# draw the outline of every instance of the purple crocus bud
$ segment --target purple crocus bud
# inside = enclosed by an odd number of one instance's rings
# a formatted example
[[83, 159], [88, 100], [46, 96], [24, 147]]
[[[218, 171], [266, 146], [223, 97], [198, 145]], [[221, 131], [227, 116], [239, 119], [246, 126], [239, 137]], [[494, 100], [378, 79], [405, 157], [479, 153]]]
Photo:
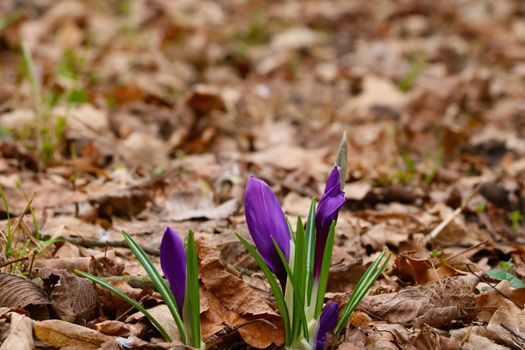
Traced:
[[323, 195], [319, 202], [315, 216], [316, 234], [315, 261], [314, 268], [314, 278], [318, 279], [321, 268], [322, 261], [326, 242], [332, 221], [337, 220], [339, 209], [344, 205], [345, 201], [344, 193], [341, 189], [340, 174], [339, 167], [335, 165], [328, 178]]
[[273, 243], [272, 238], [274, 238], [287, 260], [289, 259], [290, 242], [291, 238], [289, 228], [282, 210], [277, 198], [268, 185], [263, 181], [252, 176], [247, 183], [244, 201], [245, 211], [245, 215], [249, 231], [257, 249], [271, 270], [275, 273], [284, 289], [287, 277], [285, 268]]
[[325, 306], [325, 307], [321, 313], [319, 319], [316, 324], [314, 332], [316, 345], [314, 349], [317, 350], [322, 350], [327, 340], [326, 333], [332, 330], [335, 326], [337, 322], [339, 314], [339, 306], [337, 302], [333, 302]]
[[176, 301], [179, 312], [181, 312], [185, 297], [186, 283], [186, 254], [183, 243], [176, 231], [169, 227], [167, 227], [162, 238], [160, 249], [160, 255], [161, 267], [165, 276], [169, 282], [171, 290]]

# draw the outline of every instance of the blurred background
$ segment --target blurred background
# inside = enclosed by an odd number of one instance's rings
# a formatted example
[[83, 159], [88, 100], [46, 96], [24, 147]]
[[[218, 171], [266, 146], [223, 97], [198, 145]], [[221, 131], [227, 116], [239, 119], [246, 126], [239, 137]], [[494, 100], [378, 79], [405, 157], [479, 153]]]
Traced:
[[[168, 181], [168, 193], [155, 203], [165, 207], [171, 192], [206, 193], [206, 200], [193, 199], [191, 211], [241, 198], [246, 175], [252, 172], [272, 183], [281, 198], [291, 192], [303, 199], [319, 193], [344, 130], [348, 133], [349, 163], [347, 194], [350, 208], [360, 209], [394, 201], [419, 206], [425, 203], [445, 202], [452, 208], [458, 207], [476, 184], [485, 184], [473, 208], [490, 201], [502, 218], [494, 230], [509, 238], [521, 225], [524, 154], [525, 3], [517, 0], [476, 1], [191, 1], [187, 0], [31, 1], [3, 0], [0, 4], [0, 184], [11, 198], [13, 209], [21, 210], [26, 202], [18, 188], [40, 193], [34, 200], [35, 208], [53, 208], [63, 213], [75, 213], [110, 227], [115, 214], [134, 217], [149, 205], [141, 190], [145, 181]], [[292, 213], [299, 200], [294, 197], [287, 202]], [[107, 196], [125, 190], [125, 195]]]

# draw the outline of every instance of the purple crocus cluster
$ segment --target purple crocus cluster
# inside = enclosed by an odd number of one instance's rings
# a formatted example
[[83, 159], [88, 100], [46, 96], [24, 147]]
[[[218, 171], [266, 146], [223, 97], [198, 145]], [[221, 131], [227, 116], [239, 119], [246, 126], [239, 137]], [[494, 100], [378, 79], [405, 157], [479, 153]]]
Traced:
[[[250, 177], [247, 184], [244, 201], [247, 226], [257, 249], [268, 266], [279, 280], [284, 292], [287, 277], [286, 270], [273, 243], [274, 239], [288, 261], [290, 254], [290, 248], [291, 234], [283, 211], [276, 196], [265, 182], [255, 177]], [[339, 210], [345, 202], [344, 193], [341, 188], [340, 176], [340, 168], [336, 165], [329, 175], [323, 195], [318, 204], [315, 217], [316, 237], [314, 269], [314, 283], [318, 280], [327, 239], [332, 222], [337, 220]], [[330, 303], [322, 312], [316, 326], [316, 348], [321, 350], [326, 340], [326, 333], [332, 330], [338, 319], [338, 303]]]

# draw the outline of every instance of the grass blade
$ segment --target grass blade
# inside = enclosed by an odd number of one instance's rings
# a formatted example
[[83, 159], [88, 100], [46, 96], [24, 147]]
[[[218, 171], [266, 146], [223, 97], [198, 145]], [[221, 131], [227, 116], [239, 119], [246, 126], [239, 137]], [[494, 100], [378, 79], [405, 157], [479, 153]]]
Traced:
[[135, 308], [144, 314], [144, 315], [161, 334], [166, 341], [171, 342], [173, 341], [173, 339], [156, 319], [140, 304], [136, 301], [120, 291], [105, 281], [98, 278], [98, 277], [77, 269], [75, 273], [96, 283], [123, 299]]
[[259, 266], [263, 272], [266, 278], [269, 283], [273, 293], [276, 300], [277, 306], [283, 320], [285, 336], [285, 345], [289, 346], [292, 339], [289, 314], [284, 298], [283, 293], [280, 288], [280, 286], [272, 272], [269, 268], [264, 260], [257, 251], [255, 247], [251, 244], [243, 237], [238, 233], [235, 234], [241, 242], [248, 251], [256, 261]]
[[142, 247], [136, 243], [130, 235], [126, 231], [121, 231], [130, 248], [137, 258], [147, 273], [156, 289], [161, 295], [174, 319], [180, 334], [181, 341], [187, 345], [187, 336], [185, 326], [180, 315], [179, 316], [177, 305], [172, 293], [167, 284], [144, 251]]
[[335, 230], [336, 222], [333, 220], [328, 234], [323, 256], [319, 278], [318, 285], [315, 308], [314, 317], [316, 319], [318, 318], [323, 308], [324, 298], [328, 281], [332, 256], [335, 234]]
[[11, 252], [12, 238], [12, 226], [10, 218], [10, 214], [9, 205], [6, 194], [5, 193], [2, 187], [0, 187], [0, 197], [3, 203], [7, 218], [7, 229], [8, 231], [5, 245], [4, 252], [5, 256], [7, 257], [9, 256]]
[[[293, 289], [296, 289], [298, 294], [302, 296], [301, 304], [300, 305], [298, 300], [298, 305], [293, 307], [300, 307], [304, 310], [306, 306], [305, 300], [306, 296], [306, 270], [305, 237], [304, 226], [301, 217], [298, 217], [297, 221], [296, 238], [296, 242], [294, 262], [294, 275], [296, 283]], [[300, 325], [294, 325], [294, 337], [298, 336], [301, 328]], [[308, 338], [308, 332], [307, 323], [305, 320], [306, 326], [306, 332], [303, 328], [303, 331], [305, 338]]]
[[188, 236], [186, 251], [187, 253], [187, 286], [185, 300], [183, 309], [187, 313], [183, 319], [189, 320], [188, 339], [194, 348], [201, 348], [200, 310], [199, 293], [198, 259], [197, 258], [196, 245], [193, 232], [190, 229]]
[[342, 316], [334, 330], [334, 334], [337, 335], [341, 332], [352, 313], [377, 279], [386, 266], [391, 256], [391, 253], [384, 259], [386, 252], [386, 248], [373, 262], [359, 281], [354, 290], [349, 301], [346, 306]]
[[316, 199], [312, 198], [311, 204], [307, 220], [306, 229], [306, 249], [305, 270], [306, 268], [305, 277], [305, 285], [307, 290], [306, 299], [309, 303], [311, 300], [313, 285], [313, 277], [315, 258], [315, 225], [316, 203]]

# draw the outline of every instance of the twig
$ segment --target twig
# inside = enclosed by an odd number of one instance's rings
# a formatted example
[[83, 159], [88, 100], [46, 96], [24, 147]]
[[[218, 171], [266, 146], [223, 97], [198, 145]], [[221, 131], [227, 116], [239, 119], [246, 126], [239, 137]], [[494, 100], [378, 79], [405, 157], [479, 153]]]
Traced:
[[37, 253], [33, 250], [31, 259], [29, 268], [28, 272], [28, 276], [31, 276], [32, 271], [35, 258], [36, 258]]
[[459, 252], [456, 254], [446, 258], [448, 261], [449, 262], [455, 258], [468, 252], [482, 245], [486, 244], [489, 240], [488, 239], [486, 240], [481, 242], [465, 249], [463, 251]]
[[28, 259], [28, 257], [21, 257], [23, 258], [19, 258], [14, 260], [8, 261], [4, 263], [0, 264], [0, 268], [2, 268], [4, 267], [12, 264], [15, 263], [22, 261], [24, 261]]
[[429, 236], [430, 240], [434, 240], [443, 229], [456, 217], [464, 210], [470, 201], [479, 191], [481, 187], [481, 184], [478, 184], [465, 200], [460, 207], [456, 208], [452, 214], [451, 214], [447, 217], [438, 225], [430, 232]]
[[473, 275], [477, 277], [480, 281], [482, 281], [486, 283], [499, 294], [504, 298], [510, 301], [520, 308], [520, 309], [523, 308], [523, 305], [522, 305], [511, 298], [504, 293], [497, 289], [495, 285], [493, 285], [483, 277], [478, 275], [472, 270], [471, 265], [473, 264], [466, 264], [467, 267]]
[[499, 325], [510, 333], [514, 336], [519, 339], [525, 343], [525, 337], [517, 333], [505, 325], [506, 324], [500, 323]]
[[[67, 242], [89, 248], [98, 247], [105, 247], [109, 246], [110, 247], [125, 248], [129, 249], [127, 242], [125, 240], [119, 241], [111, 241], [89, 240], [82, 238], [84, 237], [73, 236], [69, 236], [65, 237], [61, 236], [58, 238], [60, 238]], [[143, 250], [148, 254], [156, 256], [160, 256], [160, 250], [146, 247], [142, 246]], [[47, 240], [53, 237], [47, 235], [42, 236], [42, 240]]]

